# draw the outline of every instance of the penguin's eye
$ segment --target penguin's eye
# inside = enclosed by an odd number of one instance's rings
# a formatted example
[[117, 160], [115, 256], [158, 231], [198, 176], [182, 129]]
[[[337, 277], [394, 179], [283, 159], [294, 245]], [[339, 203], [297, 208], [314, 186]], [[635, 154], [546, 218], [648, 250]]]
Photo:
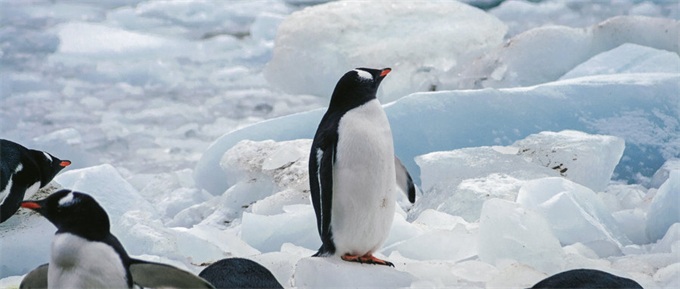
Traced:
[[356, 71], [360, 81], [371, 81], [373, 80], [373, 76], [368, 72], [363, 70], [356, 69], [353, 71]]

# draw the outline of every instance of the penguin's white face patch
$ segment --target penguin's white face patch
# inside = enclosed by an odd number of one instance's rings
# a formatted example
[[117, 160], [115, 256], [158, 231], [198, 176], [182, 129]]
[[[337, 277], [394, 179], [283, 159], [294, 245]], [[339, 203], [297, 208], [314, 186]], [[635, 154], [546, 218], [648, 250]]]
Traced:
[[45, 155], [46, 159], [48, 159], [51, 163], [53, 160], [52, 156], [45, 152], [42, 153]]
[[70, 193], [60, 199], [58, 203], [59, 203], [59, 206], [64, 207], [68, 206], [72, 204], [74, 200], [74, 197], [73, 192], [70, 192]]
[[363, 70], [357, 69], [353, 70], [356, 71], [358, 75], [361, 80], [368, 81], [373, 80], [373, 76], [368, 72]]

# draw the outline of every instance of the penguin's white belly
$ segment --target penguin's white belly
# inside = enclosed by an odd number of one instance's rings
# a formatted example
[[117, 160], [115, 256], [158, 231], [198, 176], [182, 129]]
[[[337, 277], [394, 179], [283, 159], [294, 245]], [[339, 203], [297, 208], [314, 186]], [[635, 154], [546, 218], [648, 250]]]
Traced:
[[40, 188], [40, 181], [39, 181], [35, 183], [28, 188], [25, 191], [23, 200], [27, 200], [31, 198]]
[[363, 255], [372, 253], [379, 249], [387, 238], [393, 219], [395, 207], [395, 177], [393, 139], [387, 118], [380, 104], [376, 99], [347, 112], [341, 119], [338, 128], [338, 140], [333, 171], [333, 197], [331, 227], [337, 254]]
[[120, 257], [113, 248], [102, 242], [92, 242], [78, 236], [67, 233], [61, 233], [56, 235], [52, 243], [52, 251], [48, 271], [48, 288], [128, 288], [126, 281], [126, 272]]

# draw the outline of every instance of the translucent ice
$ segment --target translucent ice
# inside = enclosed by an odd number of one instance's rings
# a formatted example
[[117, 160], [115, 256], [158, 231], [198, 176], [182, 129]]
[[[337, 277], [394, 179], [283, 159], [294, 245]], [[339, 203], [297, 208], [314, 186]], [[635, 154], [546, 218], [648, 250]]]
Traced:
[[[391, 67], [394, 71], [384, 80], [382, 100], [395, 100], [412, 92], [434, 90], [438, 86], [437, 75], [457, 64], [458, 58], [470, 56], [500, 44], [506, 30], [505, 25], [493, 17], [476, 8], [457, 2], [430, 1], [414, 3], [406, 1], [372, 1], [368, 2], [338, 1], [307, 8], [292, 14], [279, 25], [272, 58], [265, 70], [265, 75], [270, 82], [290, 93], [315, 95], [329, 97], [337, 81], [346, 71], [358, 67]], [[300, 63], [306, 63], [301, 70]]]
[[544, 273], [553, 273], [561, 269], [561, 261], [563, 257], [562, 249], [559, 241], [553, 234], [550, 224], [539, 214], [516, 203], [499, 199], [491, 199], [484, 203], [480, 220], [479, 237], [479, 254], [480, 260], [492, 264], [496, 264], [505, 260], [514, 260], [520, 263], [528, 265]]
[[600, 74], [631, 73], [680, 73], [680, 57], [677, 53], [634, 44], [627, 43], [610, 50], [596, 55], [572, 69], [559, 79], [565, 79]]
[[476, 147], [444, 152], [436, 152], [416, 157], [416, 161], [420, 167], [423, 195], [417, 202], [410, 214], [411, 219], [427, 209], [434, 209], [454, 215], [463, 217], [466, 221], [475, 221], [479, 219], [482, 205], [487, 199], [498, 198], [514, 201], [521, 185], [528, 180], [550, 176], [555, 176], [559, 174], [548, 168], [525, 161], [522, 157], [518, 156], [516, 148], [485, 147]]
[[519, 148], [519, 155], [532, 162], [557, 171], [566, 178], [583, 185], [597, 192], [602, 190], [607, 186], [618, 163], [623, 153], [625, 145], [623, 138], [601, 135], [592, 135], [577, 131], [563, 131], [559, 132], [542, 132], [531, 135], [524, 139], [516, 142], [512, 145]]
[[517, 202], [525, 207], [539, 212], [548, 222], [556, 237], [565, 245], [580, 242], [590, 247], [600, 256], [608, 256], [620, 253], [621, 247], [632, 243], [619, 228], [616, 221], [606, 207], [591, 189], [562, 178], [545, 178], [527, 182], [522, 187], [517, 197]]
[[680, 222], [680, 170], [674, 170], [669, 173], [669, 177], [659, 188], [650, 206], [647, 216], [647, 224], [646, 229], [647, 235], [651, 241], [657, 240], [663, 237], [666, 233], [669, 227], [675, 223]]

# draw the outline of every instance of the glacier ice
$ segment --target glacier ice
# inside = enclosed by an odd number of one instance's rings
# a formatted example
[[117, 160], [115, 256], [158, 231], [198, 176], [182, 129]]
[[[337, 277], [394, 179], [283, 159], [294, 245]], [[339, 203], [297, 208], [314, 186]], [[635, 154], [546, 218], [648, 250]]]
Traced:
[[501, 43], [506, 30], [505, 25], [494, 17], [476, 8], [454, 1], [430, 1], [414, 3], [406, 1], [372, 1], [368, 2], [336, 1], [330, 3], [309, 7], [293, 13], [282, 22], [278, 30], [272, 57], [264, 71], [269, 82], [290, 93], [299, 94], [310, 94], [330, 98], [333, 87], [342, 74], [357, 67], [391, 67], [394, 71], [385, 79], [380, 99], [387, 101], [394, 100], [413, 92], [433, 90], [438, 86], [437, 75], [457, 64], [461, 58], [469, 58]]
[[647, 223], [646, 230], [648, 238], [653, 241], [662, 238], [666, 233], [669, 227], [675, 223], [680, 222], [680, 170], [674, 170], [670, 172], [669, 177], [659, 188], [651, 203], [647, 216]]
[[621, 247], [632, 243], [619, 228], [616, 221], [604, 204], [593, 191], [588, 188], [565, 179], [552, 177], [528, 181], [521, 187], [517, 196], [517, 203], [528, 209], [534, 210], [546, 219], [555, 235], [563, 245], [567, 245], [580, 242], [594, 250], [599, 256], [603, 257], [620, 254]]
[[480, 219], [479, 232], [479, 257], [481, 261], [498, 266], [504, 262], [514, 261], [530, 266], [539, 271], [546, 273], [554, 273], [562, 269], [563, 252], [559, 241], [553, 234], [550, 224], [541, 215], [514, 202], [498, 199], [490, 199], [484, 203]]

